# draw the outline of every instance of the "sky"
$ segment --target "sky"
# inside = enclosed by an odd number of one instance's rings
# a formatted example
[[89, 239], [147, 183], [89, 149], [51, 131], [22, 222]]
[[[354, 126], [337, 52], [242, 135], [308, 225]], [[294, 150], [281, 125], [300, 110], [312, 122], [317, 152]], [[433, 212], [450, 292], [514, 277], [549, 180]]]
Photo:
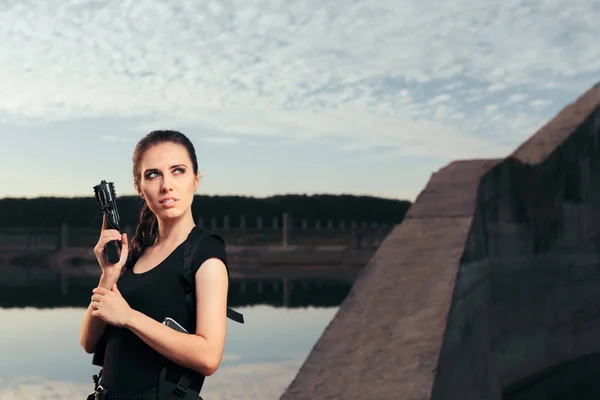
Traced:
[[598, 43], [600, 3], [587, 0], [558, 1], [530, 0], [479, 1], [473, 0], [410, 0], [201, 1], [181, 0], [32, 1], [0, 0], [0, 197], [93, 196], [93, 186], [103, 179], [114, 182], [118, 195], [134, 194], [131, 158], [136, 142], [153, 129], [176, 129], [187, 135], [195, 145], [203, 179], [198, 194], [264, 196], [292, 193], [354, 194], [413, 200], [424, 187], [432, 173], [455, 159], [505, 157], [566, 105], [599, 81], [600, 47]]

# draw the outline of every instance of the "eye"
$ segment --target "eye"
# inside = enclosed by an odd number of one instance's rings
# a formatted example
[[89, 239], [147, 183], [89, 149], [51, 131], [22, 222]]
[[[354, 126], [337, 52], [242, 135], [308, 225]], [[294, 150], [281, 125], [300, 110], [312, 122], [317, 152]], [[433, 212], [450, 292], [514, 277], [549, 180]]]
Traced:
[[156, 172], [150, 172], [145, 175], [146, 179], [150, 179], [154, 178], [154, 177], [156, 174]]
[[177, 167], [179, 168], [175, 168], [174, 170], [174, 174], [176, 172], [183, 174], [185, 171], [185, 169], [183, 168]]

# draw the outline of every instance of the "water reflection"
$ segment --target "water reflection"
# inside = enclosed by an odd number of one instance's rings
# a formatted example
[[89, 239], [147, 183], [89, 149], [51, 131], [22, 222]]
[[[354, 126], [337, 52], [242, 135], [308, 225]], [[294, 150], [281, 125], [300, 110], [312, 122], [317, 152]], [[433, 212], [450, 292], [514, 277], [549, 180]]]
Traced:
[[[212, 400], [238, 398], [278, 399], [337, 310], [338, 306], [350, 290], [351, 282], [336, 280], [301, 280], [291, 281], [261, 280], [232, 281], [230, 288], [230, 304], [245, 315], [246, 324], [241, 325], [228, 320], [228, 335], [223, 362], [217, 373], [208, 379], [203, 390], [204, 397]], [[91, 356], [84, 353], [79, 344], [79, 328], [82, 316], [96, 282], [91, 281], [77, 286], [72, 285], [64, 297], [58, 287], [18, 288], [0, 288], [0, 352], [3, 361], [0, 365], [0, 399], [64, 399], [85, 398], [92, 386], [91, 375], [99, 370], [91, 364]]]

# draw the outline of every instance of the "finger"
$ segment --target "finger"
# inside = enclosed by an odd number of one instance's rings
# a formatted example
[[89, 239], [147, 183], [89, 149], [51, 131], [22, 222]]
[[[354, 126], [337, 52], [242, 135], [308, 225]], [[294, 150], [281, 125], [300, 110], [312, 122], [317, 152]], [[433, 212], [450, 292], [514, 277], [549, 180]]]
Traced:
[[92, 301], [98, 301], [98, 302], [102, 300], [102, 299], [106, 297], [106, 296], [103, 295], [98, 293], [96, 293], [92, 295], [91, 298]]
[[109, 292], [111, 292], [107, 289], [102, 287], [98, 287], [93, 289], [93, 293], [100, 294], [98, 295], [103, 295]]
[[97, 244], [94, 248], [94, 252], [97, 254], [103, 254], [105, 251], [106, 244], [114, 240], [120, 241], [121, 237], [119, 233], [112, 233], [114, 234], [106, 233], [109, 231], [103, 231], [103, 232]]
[[92, 301], [91, 303], [91, 307], [97, 310], [99, 308], [100, 304], [100, 302], [98, 301]]
[[128, 253], [128, 241], [127, 234], [123, 232], [122, 239], [122, 245], [120, 258], [119, 263], [124, 264], [127, 259]]
[[116, 283], [114, 283], [112, 289], [112, 291], [120, 295], [120, 291], [119, 291]]
[[107, 229], [109, 230], [105, 230], [102, 234], [102, 240], [110, 241], [113, 240], [120, 240], [122, 239], [122, 235], [118, 230], [112, 229]]

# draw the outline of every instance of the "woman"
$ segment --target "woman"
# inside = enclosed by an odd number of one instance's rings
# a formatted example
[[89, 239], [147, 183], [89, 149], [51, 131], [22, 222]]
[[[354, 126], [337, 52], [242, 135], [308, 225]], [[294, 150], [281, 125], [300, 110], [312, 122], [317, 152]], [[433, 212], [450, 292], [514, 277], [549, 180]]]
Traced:
[[[196, 372], [203, 376], [210, 376], [216, 371], [222, 359], [226, 334], [226, 310], [228, 283], [225, 248], [223, 243], [216, 235], [208, 235], [196, 252], [192, 264], [195, 280], [196, 308], [195, 316], [188, 310], [184, 291], [180, 280], [183, 244], [201, 231], [195, 226], [191, 208], [194, 196], [200, 182], [200, 175], [194, 147], [186, 136], [176, 131], [154, 131], [145, 136], [136, 146], [133, 157], [134, 186], [145, 202], [133, 240], [129, 243], [127, 235], [107, 228], [104, 220], [100, 237], [94, 250], [102, 271], [98, 287], [94, 289], [90, 304], [84, 316], [81, 329], [80, 343], [86, 352], [93, 354], [102, 338], [105, 347], [101, 386], [112, 394], [103, 398], [155, 399], [160, 374], [165, 366], [172, 363]], [[122, 242], [121, 258], [117, 264], [108, 264], [104, 256], [105, 243], [116, 239]], [[181, 333], [161, 323], [166, 316], [173, 318], [190, 333]]]

